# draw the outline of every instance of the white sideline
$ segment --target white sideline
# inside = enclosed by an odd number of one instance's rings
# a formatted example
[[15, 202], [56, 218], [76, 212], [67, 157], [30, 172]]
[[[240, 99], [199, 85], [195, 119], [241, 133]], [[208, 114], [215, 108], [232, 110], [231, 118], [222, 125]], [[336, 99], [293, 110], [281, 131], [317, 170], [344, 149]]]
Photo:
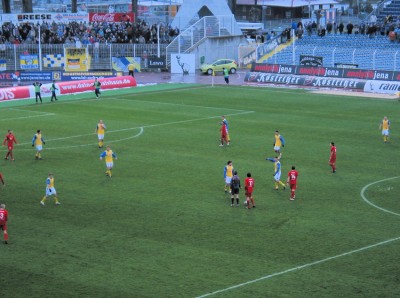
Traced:
[[208, 297], [216, 294], [221, 293], [251, 284], [277, 276], [292, 272], [323, 263], [332, 260], [349, 255], [360, 252], [376, 247], [400, 240], [400, 237], [396, 237], [385, 241], [380, 242], [347, 252], [330, 257], [320, 260], [302, 265], [268, 275], [252, 280], [239, 284], [209, 293], [198, 296], [196, 298]]

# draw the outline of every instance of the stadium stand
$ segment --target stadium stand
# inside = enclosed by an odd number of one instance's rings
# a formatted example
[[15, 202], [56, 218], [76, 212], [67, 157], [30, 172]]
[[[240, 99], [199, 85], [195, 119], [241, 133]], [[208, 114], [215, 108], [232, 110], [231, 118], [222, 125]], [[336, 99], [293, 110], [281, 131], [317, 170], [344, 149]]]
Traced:
[[[282, 64], [299, 64], [300, 55], [310, 55], [323, 57], [323, 66], [328, 67], [335, 67], [335, 64], [356, 64], [359, 68], [366, 69], [389, 70], [400, 70], [400, 58], [398, 54], [400, 48], [398, 42], [391, 42], [386, 35], [376, 34], [372, 36], [359, 34], [329, 34], [322, 37], [315, 35], [306, 35], [299, 39], [289, 46], [285, 48], [280, 52], [265, 60], [263, 62]], [[295, 56], [295, 61], [292, 60]]]
[[[29, 23], [19, 24], [5, 23], [1, 26], [0, 37], [0, 43], [11, 44], [39, 44], [39, 31], [40, 29], [41, 41], [42, 44], [65, 44], [70, 45], [79, 42], [83, 45], [97, 43], [132, 43], [151, 44], [157, 43], [157, 25], [148, 25], [145, 21], [140, 21], [132, 23], [123, 21], [120, 23], [94, 22], [84, 23], [86, 22], [55, 23], [57, 22], [50, 23], [44, 22], [41, 24]], [[161, 43], [169, 43], [175, 36], [179, 35], [179, 30], [168, 26], [160, 25], [160, 30], [159, 34]]]

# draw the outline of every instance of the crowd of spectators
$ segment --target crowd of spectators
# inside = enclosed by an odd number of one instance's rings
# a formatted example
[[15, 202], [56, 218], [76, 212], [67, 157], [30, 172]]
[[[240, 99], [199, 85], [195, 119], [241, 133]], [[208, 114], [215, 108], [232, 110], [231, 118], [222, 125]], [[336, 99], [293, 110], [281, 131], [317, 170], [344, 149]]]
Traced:
[[384, 36], [388, 36], [391, 41], [395, 40], [400, 41], [400, 20], [394, 21], [394, 19], [391, 15], [386, 18], [381, 22], [370, 22], [370, 23], [362, 21], [358, 24], [353, 24], [352, 22], [348, 22], [345, 24], [342, 22], [337, 23], [335, 22], [329, 22], [325, 25], [318, 25], [315, 21], [309, 22], [304, 24], [300, 22], [292, 24], [292, 28], [295, 30], [295, 34], [299, 39], [305, 34], [310, 35], [317, 35], [322, 37], [328, 34], [345, 34], [349, 35], [354, 34], [369, 35], [367, 36], [372, 37], [378, 35]]
[[140, 20], [137, 22], [121, 21], [120, 23], [102, 22], [79, 22], [61, 23], [51, 22], [33, 23], [29, 22], [25, 23], [15, 24], [9, 22], [2, 25], [0, 32], [0, 43], [7, 44], [39, 44], [39, 29], [40, 31], [40, 42], [43, 44], [63, 44], [70, 45], [77, 44], [86, 45], [98, 43], [100, 44], [123, 43], [153, 44], [158, 42], [158, 35], [161, 43], [170, 43], [179, 33], [179, 29], [163, 25], [159, 25], [159, 34], [157, 34], [158, 27], [156, 24], [150, 25], [145, 22]]

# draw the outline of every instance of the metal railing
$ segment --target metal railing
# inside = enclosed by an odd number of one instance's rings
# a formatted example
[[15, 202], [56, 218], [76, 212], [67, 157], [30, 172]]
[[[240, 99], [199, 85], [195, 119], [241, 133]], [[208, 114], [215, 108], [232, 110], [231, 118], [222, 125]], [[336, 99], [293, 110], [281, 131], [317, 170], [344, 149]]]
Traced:
[[199, 20], [189, 27], [181, 32], [166, 48], [166, 53], [167, 65], [170, 65], [170, 54], [175, 53], [186, 53], [197, 44], [198, 44], [203, 40], [208, 37], [212, 37], [231, 36], [237, 34], [237, 32], [241, 32], [233, 16], [214, 16], [210, 17], [205, 17]]
[[372, 49], [356, 47], [335, 47], [331, 48], [318, 46], [311, 47], [295, 46], [287, 49], [281, 52], [277, 52], [271, 57], [263, 61], [264, 62], [276, 64], [287, 64], [298, 65], [300, 60], [300, 55], [306, 55], [319, 56], [323, 57], [323, 66], [328, 67], [335, 67], [336, 64], [356, 64], [360, 69], [383, 70], [387, 70], [400, 71], [400, 60], [399, 51], [394, 48], [391, 51], [389, 48], [383, 49]]
[[[94, 45], [87, 45], [88, 53], [90, 61], [90, 70], [113, 70], [113, 57], [139, 57], [141, 69], [145, 71], [148, 67], [148, 58], [153, 57], [157, 57], [159, 53], [161, 58], [165, 58], [167, 44], [159, 44], [159, 48], [157, 44], [101, 44], [97, 47]], [[64, 49], [65, 45], [61, 44], [45, 44], [41, 45], [41, 51], [39, 51], [39, 44], [21, 44], [17, 45], [9, 44], [0, 44], [0, 60], [6, 60], [6, 71], [14, 71], [27, 70], [25, 65], [21, 66], [20, 55], [37, 55], [39, 64], [37, 68], [30, 70], [37, 71], [51, 71], [62, 70], [64, 67], [48, 65], [44, 59], [47, 54], [64, 56]]]

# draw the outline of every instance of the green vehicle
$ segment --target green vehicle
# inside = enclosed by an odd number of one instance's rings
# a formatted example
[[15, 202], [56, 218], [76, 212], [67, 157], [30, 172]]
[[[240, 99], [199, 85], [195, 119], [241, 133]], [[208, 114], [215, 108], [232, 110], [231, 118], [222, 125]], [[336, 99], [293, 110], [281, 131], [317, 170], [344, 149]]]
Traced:
[[222, 72], [224, 68], [228, 69], [229, 73], [233, 74], [236, 73], [237, 69], [237, 64], [235, 60], [229, 59], [219, 59], [210, 64], [204, 64], [200, 66], [200, 68], [201, 72], [206, 74], [211, 75], [215, 72]]

